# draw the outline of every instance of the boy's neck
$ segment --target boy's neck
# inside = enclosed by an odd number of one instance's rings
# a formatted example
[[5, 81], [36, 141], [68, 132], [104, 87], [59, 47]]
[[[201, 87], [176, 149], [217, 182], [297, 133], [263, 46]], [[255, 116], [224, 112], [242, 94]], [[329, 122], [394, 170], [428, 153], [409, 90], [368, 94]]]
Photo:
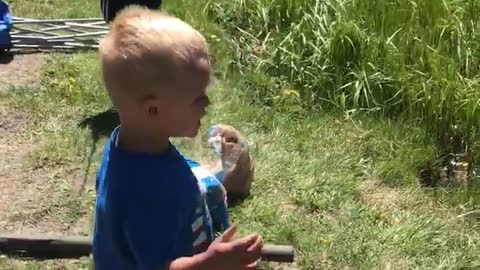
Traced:
[[152, 134], [143, 133], [138, 131], [138, 129], [132, 129], [122, 125], [119, 130], [117, 137], [116, 146], [126, 151], [135, 152], [157, 154], [163, 153], [167, 151], [170, 145], [169, 137], [161, 136], [152, 136]]

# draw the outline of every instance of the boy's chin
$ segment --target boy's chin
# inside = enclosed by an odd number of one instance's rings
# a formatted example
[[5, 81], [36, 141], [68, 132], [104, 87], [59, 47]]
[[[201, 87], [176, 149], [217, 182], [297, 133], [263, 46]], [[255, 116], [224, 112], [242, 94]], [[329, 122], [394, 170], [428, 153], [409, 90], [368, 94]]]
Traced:
[[201, 124], [200, 120], [196, 125], [192, 126], [188, 127], [190, 128], [185, 128], [181, 130], [177, 130], [177, 132], [173, 133], [175, 134], [170, 136], [173, 137], [193, 138], [197, 136], [200, 130]]
[[193, 138], [197, 136], [199, 132], [200, 128], [200, 124], [199, 126], [193, 128], [187, 132], [185, 132], [184, 137], [191, 138]]
[[198, 131], [195, 132], [187, 133], [182, 137], [189, 138], [194, 138], [198, 135]]

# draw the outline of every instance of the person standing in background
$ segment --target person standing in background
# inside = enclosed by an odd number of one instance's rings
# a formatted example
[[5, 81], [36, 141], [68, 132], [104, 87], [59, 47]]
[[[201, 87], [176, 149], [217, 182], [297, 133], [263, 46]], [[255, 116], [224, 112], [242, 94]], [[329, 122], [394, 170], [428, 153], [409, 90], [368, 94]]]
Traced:
[[112, 22], [118, 13], [120, 11], [124, 8], [130, 5], [136, 5], [143, 6], [150, 9], [159, 9], [162, 3], [162, 0], [100, 0], [101, 10], [104, 20], [108, 23]]

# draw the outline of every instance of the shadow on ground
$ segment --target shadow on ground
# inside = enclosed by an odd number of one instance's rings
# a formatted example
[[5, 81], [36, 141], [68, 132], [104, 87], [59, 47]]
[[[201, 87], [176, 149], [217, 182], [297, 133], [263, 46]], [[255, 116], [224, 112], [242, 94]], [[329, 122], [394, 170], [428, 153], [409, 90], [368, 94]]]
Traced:
[[8, 64], [14, 60], [14, 54], [10, 52], [1, 52], [0, 55], [0, 64], [4, 65]]
[[120, 123], [119, 117], [117, 112], [112, 109], [103, 112], [85, 119], [79, 123], [79, 127], [84, 128], [88, 128], [90, 131], [92, 139], [92, 143], [90, 153], [88, 156], [87, 164], [84, 176], [80, 184], [79, 193], [83, 193], [87, 180], [92, 162], [92, 158], [95, 153], [97, 146], [99, 140], [103, 137], [109, 137], [111, 133]]
[[109, 137], [114, 128], [118, 126], [120, 122], [118, 114], [115, 110], [111, 109], [85, 119], [78, 125], [83, 128], [88, 128], [91, 130], [91, 134], [94, 144], [96, 144], [100, 138], [105, 136]]
[[[35, 49], [29, 50], [17, 50], [13, 49], [10, 51], [0, 52], [0, 65], [6, 65], [10, 63], [15, 60], [15, 56], [22, 56], [27, 55], [42, 54], [47, 52], [49, 51], [43, 50], [33, 50]], [[64, 54], [72, 54], [75, 52], [71, 50], [56, 50]]]

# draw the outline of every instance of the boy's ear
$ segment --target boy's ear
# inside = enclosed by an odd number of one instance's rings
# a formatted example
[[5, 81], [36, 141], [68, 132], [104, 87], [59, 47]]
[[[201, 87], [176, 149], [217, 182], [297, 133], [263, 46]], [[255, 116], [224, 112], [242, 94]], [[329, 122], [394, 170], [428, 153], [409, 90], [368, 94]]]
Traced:
[[159, 108], [155, 97], [151, 96], [152, 97], [147, 97], [143, 100], [142, 105], [142, 109], [145, 113], [148, 119], [151, 119], [157, 117], [159, 113]]
[[149, 118], [153, 118], [157, 116], [158, 114], [158, 107], [155, 105], [153, 105], [148, 107], [148, 112], [147, 110]]

